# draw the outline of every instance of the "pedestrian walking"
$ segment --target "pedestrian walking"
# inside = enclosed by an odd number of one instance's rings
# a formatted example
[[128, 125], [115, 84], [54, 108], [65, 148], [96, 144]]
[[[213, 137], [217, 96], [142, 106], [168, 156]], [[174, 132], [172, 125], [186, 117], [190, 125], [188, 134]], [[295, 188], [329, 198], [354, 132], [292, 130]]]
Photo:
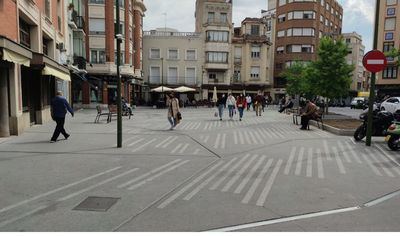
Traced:
[[264, 100], [264, 98], [261, 94], [260, 91], [257, 96], [254, 98], [254, 102], [256, 114], [256, 116], [261, 116], [262, 112], [262, 108]]
[[244, 98], [243, 94], [240, 94], [237, 100], [236, 105], [238, 109], [239, 115], [239, 120], [242, 121], [244, 110], [245, 109], [247, 105], [247, 101], [245, 97]]
[[179, 101], [175, 96], [174, 93], [169, 93], [167, 96], [167, 104], [166, 102], [168, 109], [168, 121], [169, 121], [171, 125], [170, 130], [173, 130], [177, 125], [180, 122], [179, 119], [180, 114]]
[[249, 111], [251, 107], [252, 101], [252, 99], [250, 95], [249, 94], [246, 96], [247, 110], [248, 111]]
[[307, 130], [308, 125], [310, 120], [313, 119], [315, 119], [318, 115], [317, 113], [318, 109], [317, 107], [312, 101], [308, 100], [306, 102], [306, 108], [305, 106], [304, 111], [301, 115], [301, 130]]
[[236, 99], [231, 95], [233, 94], [229, 94], [229, 95], [226, 102], [226, 106], [227, 106], [229, 111], [229, 115], [230, 119], [233, 119], [236, 103]]
[[52, 143], [56, 142], [60, 134], [61, 133], [65, 138], [66, 140], [71, 136], [64, 130], [65, 118], [68, 111], [72, 116], [74, 116], [74, 112], [67, 100], [63, 96], [62, 92], [58, 91], [56, 94], [56, 97], [52, 99], [51, 104], [51, 114], [52, 118], [56, 123], [56, 127], [50, 142]]
[[223, 95], [218, 98], [217, 101], [216, 105], [217, 105], [218, 110], [218, 114], [221, 121], [222, 121], [223, 117], [223, 113], [226, 103], [226, 98], [224, 93]]

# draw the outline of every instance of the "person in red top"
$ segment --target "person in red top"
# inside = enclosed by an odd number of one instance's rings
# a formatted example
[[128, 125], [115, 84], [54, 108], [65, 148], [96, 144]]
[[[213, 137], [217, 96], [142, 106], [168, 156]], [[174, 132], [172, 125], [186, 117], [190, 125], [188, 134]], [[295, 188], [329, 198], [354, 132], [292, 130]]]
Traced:
[[247, 107], [247, 103], [246, 98], [242, 95], [244, 94], [240, 94], [238, 98], [237, 97], [237, 101], [236, 103], [239, 113], [240, 121], [242, 121], [244, 109]]

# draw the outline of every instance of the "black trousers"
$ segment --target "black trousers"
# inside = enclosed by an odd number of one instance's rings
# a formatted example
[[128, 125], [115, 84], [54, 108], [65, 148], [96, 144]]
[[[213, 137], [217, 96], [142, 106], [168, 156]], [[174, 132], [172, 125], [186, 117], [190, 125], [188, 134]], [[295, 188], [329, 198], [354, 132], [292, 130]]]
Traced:
[[52, 137], [51, 139], [52, 141], [56, 141], [61, 133], [66, 138], [70, 135], [68, 134], [67, 134], [64, 128], [65, 118], [60, 118], [54, 117], [54, 120], [56, 123], [57, 124]]
[[302, 128], [307, 129], [310, 119], [311, 121], [311, 116], [301, 116], [301, 122]]

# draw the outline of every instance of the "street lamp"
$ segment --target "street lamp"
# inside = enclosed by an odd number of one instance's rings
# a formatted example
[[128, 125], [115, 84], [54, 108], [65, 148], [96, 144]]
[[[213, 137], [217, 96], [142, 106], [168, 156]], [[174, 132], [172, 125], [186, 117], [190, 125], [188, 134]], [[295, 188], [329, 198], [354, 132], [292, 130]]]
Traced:
[[[375, 89], [376, 77], [376, 73], [372, 73], [370, 83], [369, 105], [368, 117], [367, 126], [367, 131], [366, 144], [367, 146], [371, 146], [372, 135], [372, 131], [373, 125], [372, 127], [373, 117], [373, 108], [375, 97]], [[379, 20], [380, 4], [380, 0], [376, 0], [375, 24], [374, 31], [373, 49], [377, 51], [378, 41], [378, 34]]]
[[121, 55], [121, 44], [123, 36], [120, 32], [120, 15], [119, 0], [115, 0], [116, 8], [116, 22], [115, 37], [117, 40], [117, 93], [117, 147], [120, 148], [122, 147], [122, 110], [121, 83], [120, 69]]

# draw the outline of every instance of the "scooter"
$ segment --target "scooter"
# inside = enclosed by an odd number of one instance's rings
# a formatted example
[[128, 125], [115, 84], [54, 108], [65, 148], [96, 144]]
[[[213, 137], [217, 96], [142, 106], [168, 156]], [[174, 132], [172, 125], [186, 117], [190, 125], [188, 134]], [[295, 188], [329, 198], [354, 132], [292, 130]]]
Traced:
[[[373, 128], [372, 135], [375, 136], [385, 136], [385, 133], [388, 128], [393, 122], [395, 119], [393, 114], [389, 112], [385, 111], [380, 111], [376, 109], [375, 109], [373, 113]], [[354, 134], [354, 138], [356, 141], [360, 141], [365, 138], [367, 132], [368, 114], [368, 110], [360, 115], [360, 119], [364, 121], [363, 122], [357, 129]]]
[[385, 141], [388, 142], [388, 146], [391, 150], [396, 151], [400, 149], [400, 122], [396, 121], [388, 128], [387, 132], [386, 130], [387, 137], [386, 135]]

